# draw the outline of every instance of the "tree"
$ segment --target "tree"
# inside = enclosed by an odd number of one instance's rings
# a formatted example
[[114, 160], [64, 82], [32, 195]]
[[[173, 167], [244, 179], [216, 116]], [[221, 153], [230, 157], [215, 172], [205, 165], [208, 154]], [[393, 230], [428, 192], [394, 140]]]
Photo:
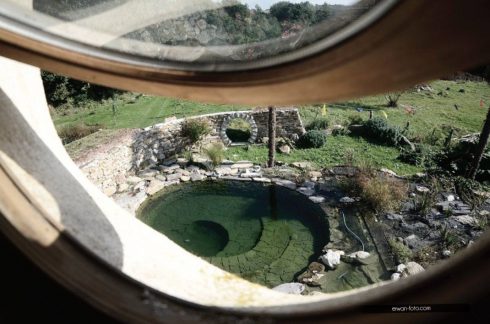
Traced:
[[489, 107], [485, 121], [481, 132], [479, 137], [479, 141], [476, 148], [475, 155], [472, 162], [469, 167], [467, 173], [467, 177], [471, 179], [475, 179], [477, 173], [480, 166], [481, 161], [490, 136], [490, 107]]
[[274, 167], [275, 163], [276, 140], [276, 108], [273, 106], [269, 106], [268, 130], [268, 134], [269, 138], [268, 145], [269, 152], [268, 159], [268, 167]]

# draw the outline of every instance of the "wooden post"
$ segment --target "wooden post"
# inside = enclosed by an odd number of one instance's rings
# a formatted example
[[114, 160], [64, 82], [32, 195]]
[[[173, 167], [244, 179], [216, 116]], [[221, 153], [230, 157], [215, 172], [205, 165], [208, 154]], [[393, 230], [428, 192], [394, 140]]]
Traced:
[[276, 147], [275, 149], [276, 143], [276, 110], [274, 106], [269, 106], [268, 132], [269, 141], [268, 144], [269, 149], [268, 162], [268, 167], [274, 167], [275, 163], [275, 153]]
[[471, 179], [475, 179], [478, 170], [486, 147], [490, 136], [490, 107], [489, 107], [485, 121], [482, 130], [480, 134], [478, 145], [477, 145], [474, 158], [468, 170], [467, 177]]

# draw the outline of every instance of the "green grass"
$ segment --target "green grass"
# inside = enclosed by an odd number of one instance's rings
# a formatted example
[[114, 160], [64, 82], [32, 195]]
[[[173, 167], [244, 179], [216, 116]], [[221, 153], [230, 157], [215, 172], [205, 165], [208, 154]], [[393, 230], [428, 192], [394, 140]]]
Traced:
[[[314, 163], [318, 168], [322, 168], [345, 164], [345, 158], [346, 150], [350, 149], [354, 151], [354, 156], [357, 161], [368, 161], [380, 167], [388, 168], [402, 175], [414, 174], [423, 170], [415, 166], [404, 163], [397, 160], [399, 153], [398, 149], [390, 147], [372, 144], [361, 138], [357, 138], [348, 136], [338, 136], [336, 137], [328, 137], [326, 145], [321, 148], [315, 149], [300, 149], [292, 150], [291, 154], [287, 155], [278, 153], [276, 159], [288, 163], [300, 161], [309, 161]], [[268, 150], [265, 146], [250, 146], [248, 149], [243, 147], [232, 147], [227, 150], [225, 154], [227, 159], [236, 160], [249, 160], [258, 163], [266, 163]]]
[[[480, 100], [484, 99], [486, 109], [490, 103], [490, 87], [484, 82], [474, 82], [436, 81], [431, 83], [434, 92], [418, 92], [407, 90], [401, 96], [398, 108], [386, 108], [387, 101], [384, 95], [372, 96], [340, 103], [327, 104], [326, 115], [322, 117], [322, 105], [300, 107], [300, 113], [305, 126], [316, 118], [328, 118], [330, 126], [337, 124], [347, 124], [350, 117], [359, 116], [366, 120], [371, 109], [374, 115], [382, 116], [386, 113], [389, 123], [403, 127], [410, 122], [409, 137], [425, 138], [435, 130], [443, 138], [453, 127], [456, 136], [480, 131], [487, 110], [480, 107]], [[104, 125], [107, 129], [140, 128], [163, 122], [165, 118], [173, 116], [182, 117], [227, 111], [251, 109], [250, 107], [226, 105], [204, 104], [169, 98], [125, 94], [115, 99], [87, 108], [80, 108], [56, 113], [52, 116], [57, 129], [82, 122], [88, 125]], [[405, 176], [422, 170], [417, 167], [396, 160], [400, 152], [396, 148], [372, 144], [363, 139], [346, 136], [329, 136], [325, 146], [318, 149], [293, 150], [290, 155], [278, 155], [278, 159], [285, 162], [310, 161], [320, 167], [328, 167], [345, 162], [344, 155], [347, 149], [354, 153], [356, 159], [366, 161], [378, 166], [388, 168]], [[267, 158], [267, 148], [259, 146], [252, 146], [248, 150], [241, 148], [231, 148], [226, 151], [226, 157], [233, 160], [249, 160], [263, 164]], [[414, 115], [408, 115], [402, 105], [414, 107], [416, 111]], [[113, 102], [117, 108], [116, 115], [112, 111]], [[355, 108], [362, 108], [363, 112], [358, 112]], [[453, 106], [458, 105], [458, 110]], [[458, 91], [464, 88], [464, 92]]]
[[[80, 107], [76, 109], [55, 113], [53, 117], [54, 123], [58, 130], [61, 127], [83, 122], [87, 125], [92, 125], [99, 124], [111, 129], [128, 128], [142, 128], [162, 122], [168, 117], [175, 116], [179, 118], [183, 117], [235, 110], [241, 110], [248, 109], [244, 107], [228, 105], [204, 104], [170, 98], [146, 96], [141, 96], [136, 99], [134, 94], [125, 94], [114, 100], [109, 100], [99, 105], [88, 108]], [[112, 107], [114, 102], [116, 108], [116, 112], [114, 115]]]

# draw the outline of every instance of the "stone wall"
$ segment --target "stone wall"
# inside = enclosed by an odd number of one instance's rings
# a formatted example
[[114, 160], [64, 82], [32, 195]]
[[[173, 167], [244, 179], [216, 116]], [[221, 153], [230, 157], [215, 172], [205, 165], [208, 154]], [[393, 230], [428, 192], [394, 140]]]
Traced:
[[[143, 129], [137, 137], [133, 146], [134, 158], [133, 164], [135, 170], [139, 170], [159, 164], [163, 163], [174, 158], [176, 154], [180, 153], [188, 147], [190, 143], [187, 139], [181, 136], [182, 125], [186, 119], [171, 119], [163, 123], [159, 124]], [[230, 143], [226, 136], [222, 137], [226, 130], [224, 127], [229, 124], [230, 119], [239, 118], [253, 119], [256, 124], [251, 126], [254, 134], [253, 138], [259, 143], [268, 133], [268, 110], [260, 110], [218, 113], [192, 117], [188, 119], [206, 120], [210, 125], [212, 130], [210, 134], [203, 139], [203, 145], [213, 142], [221, 141], [228, 146]], [[294, 108], [282, 108], [277, 110], [277, 129], [276, 133], [278, 137], [285, 137], [294, 139], [305, 131], [300, 118], [298, 110]]]

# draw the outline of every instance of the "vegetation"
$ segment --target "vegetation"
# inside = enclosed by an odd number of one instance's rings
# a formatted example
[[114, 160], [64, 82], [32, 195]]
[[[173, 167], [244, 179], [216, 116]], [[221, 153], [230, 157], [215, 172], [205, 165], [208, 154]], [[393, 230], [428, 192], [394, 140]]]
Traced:
[[305, 128], [308, 130], [325, 130], [328, 128], [329, 124], [329, 120], [326, 118], [317, 118], [319, 119], [315, 119], [309, 123], [308, 124]]
[[405, 245], [401, 242], [396, 240], [392, 238], [388, 240], [389, 245], [397, 263], [405, 263], [411, 260], [413, 255], [412, 256], [412, 251]]
[[[295, 149], [289, 154], [279, 154], [276, 159], [288, 163], [308, 160], [318, 167], [329, 167], [344, 163], [344, 156], [348, 150], [354, 151], [357, 159], [369, 161], [376, 166], [390, 169], [401, 175], [409, 175], [429, 169], [447, 170], [449, 175], [463, 175], [466, 167], [463, 163], [469, 161], [474, 151], [469, 151], [471, 144], [459, 145], [455, 140], [463, 135], [479, 132], [486, 113], [485, 109], [480, 106], [480, 100], [486, 103], [490, 103], [490, 93], [488, 85], [482, 82], [460, 81], [436, 81], [429, 84], [433, 91], [406, 90], [399, 100], [400, 108], [386, 110], [386, 100], [383, 95], [366, 97], [361, 99], [338, 103], [330, 103], [320, 118], [328, 119], [331, 129], [335, 126], [364, 123], [369, 117], [369, 110], [376, 117], [383, 118], [390, 127], [399, 127], [414, 144], [417, 152], [413, 152], [409, 147], [398, 147], [382, 144], [378, 141], [361, 137], [350, 136], [344, 130], [329, 138], [321, 148]], [[105, 99], [95, 104], [80, 103], [71, 107], [53, 109], [52, 114], [55, 125], [59, 130], [67, 126], [79, 124], [94, 125], [104, 125], [106, 129], [138, 128], [153, 125], [173, 116], [179, 118], [218, 112], [249, 109], [253, 107], [205, 104], [167, 98], [146, 96], [130, 93], [118, 93], [112, 98]], [[239, 147], [234, 147], [225, 151], [226, 158], [234, 160], [250, 160], [264, 165], [267, 161], [268, 149], [264, 146], [251, 146], [249, 150]], [[308, 125], [314, 120], [319, 118], [321, 105], [299, 107], [303, 124]], [[490, 169], [488, 150], [481, 162], [477, 180], [484, 180], [485, 170]], [[416, 114], [408, 113], [403, 107], [408, 105], [414, 107]], [[441, 91], [446, 91], [448, 96], [436, 95]], [[383, 117], [383, 112], [387, 113], [387, 118]], [[117, 112], [113, 114], [114, 104]], [[456, 165], [457, 171], [451, 171]], [[410, 125], [406, 130], [407, 121]]]
[[80, 124], [70, 125], [62, 128], [58, 130], [58, 134], [64, 144], [67, 144], [79, 139], [83, 138], [87, 136], [100, 130], [104, 126], [98, 125], [87, 125], [82, 123], [78, 123]]
[[220, 143], [212, 143], [207, 147], [203, 150], [206, 155], [211, 161], [212, 164], [214, 168], [220, 165], [222, 162], [224, 158], [224, 146]]
[[343, 186], [345, 190], [350, 194], [354, 196], [358, 196], [373, 210], [378, 213], [384, 212], [393, 211], [398, 209], [402, 200], [406, 198], [407, 192], [407, 184], [395, 178], [379, 176], [374, 168], [369, 165], [365, 164], [358, 166], [359, 171], [354, 177], [345, 179]]
[[182, 126], [182, 136], [188, 138], [192, 144], [199, 142], [202, 138], [210, 133], [211, 129], [207, 121], [203, 119], [191, 119], [184, 122]]
[[364, 122], [364, 126], [362, 131], [362, 135], [366, 138], [386, 145], [398, 146], [402, 143], [404, 132], [400, 127], [396, 126], [389, 125], [387, 121], [380, 117], [375, 117]]
[[395, 93], [390, 93], [385, 96], [385, 97], [387, 101], [387, 107], [395, 108], [398, 107], [398, 102], [402, 94], [401, 92], [397, 92]]
[[296, 145], [300, 148], [320, 148], [325, 145], [326, 141], [327, 141], [327, 137], [324, 131], [316, 130], [312, 130], [308, 131], [300, 137]]

